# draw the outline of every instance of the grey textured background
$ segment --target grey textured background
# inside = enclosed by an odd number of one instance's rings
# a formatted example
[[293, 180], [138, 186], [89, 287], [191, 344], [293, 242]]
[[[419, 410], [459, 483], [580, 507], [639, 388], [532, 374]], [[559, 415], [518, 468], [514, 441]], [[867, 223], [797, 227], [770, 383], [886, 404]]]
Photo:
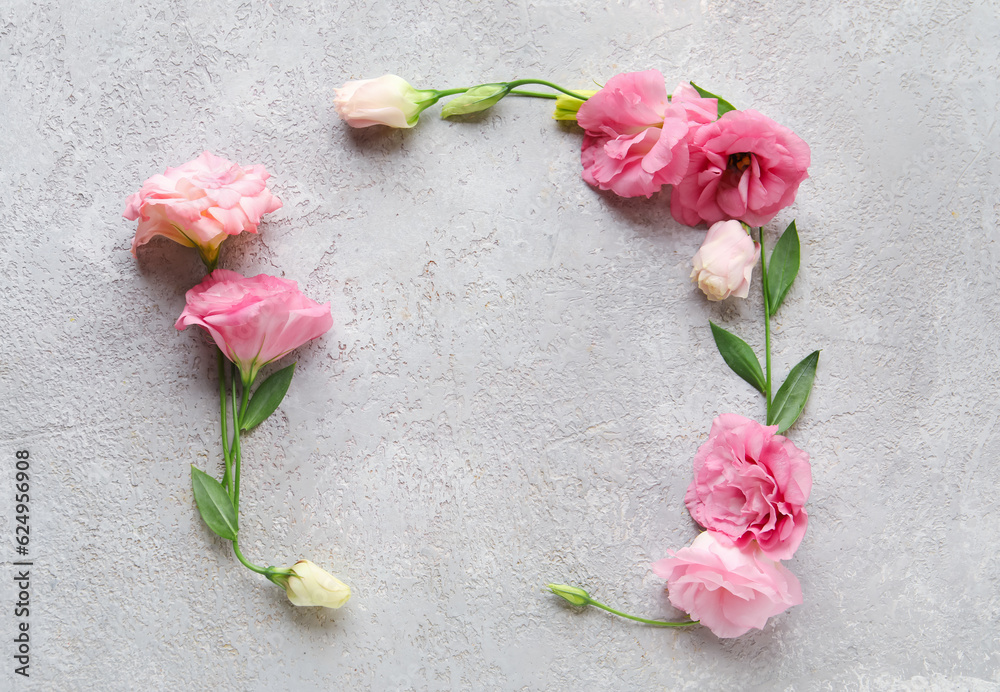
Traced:
[[[997, 306], [1000, 22], [993, 2], [748, 0], [657, 2], [327, 2], [5, 2], [0, 12], [0, 327], [2, 331], [0, 464], [0, 686], [7, 690], [262, 689], [297, 683], [324, 689], [820, 689], [897, 690], [1000, 689], [1000, 585], [998, 488], [1000, 311]], [[761, 416], [761, 402], [722, 364], [709, 337], [709, 318], [762, 342], [758, 284], [748, 301], [708, 304], [686, 277], [704, 231], [679, 227], [669, 216], [666, 196], [626, 201], [592, 190], [579, 177], [579, 130], [551, 121], [549, 102], [509, 99], [487, 114], [445, 123], [432, 108], [414, 131], [349, 131], [335, 116], [332, 91], [346, 80], [396, 72], [418, 86], [442, 88], [532, 75], [582, 89], [619, 72], [655, 67], [673, 84], [691, 78], [792, 128], [812, 146], [813, 164], [796, 203], [769, 226], [770, 240], [794, 217], [803, 242], [803, 271], [774, 325], [778, 375], [815, 347], [824, 349], [814, 395], [790, 436], [814, 460], [810, 531], [789, 566], [801, 579], [806, 602], [738, 640], [719, 641], [707, 631], [662, 631], [567, 607], [540, 587], [553, 579], [582, 585], [607, 602], [647, 616], [676, 616], [649, 564], [697, 535], [682, 502], [694, 453], [719, 411]], [[161, 239], [129, 256], [135, 225], [120, 218], [125, 198], [148, 177], [207, 149], [241, 163], [263, 163], [284, 206], [253, 236], [227, 242], [222, 265], [250, 275], [265, 272], [296, 279], [310, 297], [332, 301], [335, 328], [298, 352], [299, 371], [282, 409], [248, 439], [242, 525], [249, 558], [281, 565], [306, 556], [352, 584], [355, 597], [341, 612], [293, 608], [282, 592], [245, 570], [201, 524], [191, 499], [188, 464], [212, 467], [220, 460], [213, 351], [202, 334], [171, 327], [201, 269], [195, 253]], [[23, 447], [33, 455], [32, 678], [12, 676], [12, 452]]]

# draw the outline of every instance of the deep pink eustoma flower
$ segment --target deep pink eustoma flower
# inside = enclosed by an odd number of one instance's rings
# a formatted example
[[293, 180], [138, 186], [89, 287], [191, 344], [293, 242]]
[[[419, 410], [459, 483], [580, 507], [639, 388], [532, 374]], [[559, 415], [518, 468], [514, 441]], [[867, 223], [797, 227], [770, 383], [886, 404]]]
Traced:
[[298, 289], [296, 282], [266, 275], [246, 278], [233, 271], [218, 268], [186, 293], [187, 305], [174, 326], [180, 331], [193, 324], [205, 328], [222, 351], [240, 370], [244, 384], [249, 386], [262, 366], [286, 354], [304, 343], [325, 333], [333, 326], [330, 303], [319, 304], [304, 296]]
[[679, 223], [694, 226], [701, 222], [712, 223], [729, 219], [741, 220], [751, 226], [765, 225], [782, 209], [793, 203], [799, 184], [808, 177], [807, 170], [810, 163], [810, 151], [808, 145], [791, 131], [753, 110], [727, 112], [716, 121], [693, 129], [689, 150], [690, 162], [683, 179], [673, 187], [671, 199], [671, 213]]
[[685, 503], [694, 519], [707, 529], [725, 534], [743, 548], [755, 540], [770, 559], [781, 560], [790, 558], [798, 547], [807, 528], [807, 515], [803, 507], [811, 490], [811, 469], [808, 455], [783, 436], [776, 434], [777, 426], [764, 426], [755, 421], [736, 414], [721, 414], [713, 422], [708, 440], [698, 449], [694, 458], [694, 477], [685, 495]]
[[690, 126], [715, 120], [717, 112], [717, 100], [701, 98], [690, 86], [681, 85], [675, 90], [672, 101], [668, 99], [662, 74], [655, 69], [641, 72], [619, 74], [611, 78], [604, 87], [581, 105], [577, 114], [577, 123], [586, 130], [581, 151], [584, 180], [604, 190], [610, 190], [623, 197], [650, 196], [664, 185], [679, 182], [689, 167], [688, 136]]
[[801, 587], [797, 579], [787, 568], [765, 556], [755, 544], [740, 548], [724, 535], [708, 531], [700, 534], [689, 547], [667, 552], [672, 556], [653, 563], [652, 570], [666, 581], [671, 604], [710, 629], [716, 636], [724, 638], [738, 637], [751, 629], [762, 629], [769, 618], [802, 603]]
[[221, 243], [228, 237], [245, 231], [255, 233], [263, 215], [279, 209], [283, 203], [265, 187], [270, 174], [260, 165], [243, 167], [205, 151], [197, 158], [176, 168], [171, 168], [146, 180], [141, 189], [127, 199], [124, 217], [130, 220], [139, 220], [137, 232], [132, 244], [132, 253], [157, 235], [165, 236], [185, 246], [197, 248], [207, 266], [214, 269]]

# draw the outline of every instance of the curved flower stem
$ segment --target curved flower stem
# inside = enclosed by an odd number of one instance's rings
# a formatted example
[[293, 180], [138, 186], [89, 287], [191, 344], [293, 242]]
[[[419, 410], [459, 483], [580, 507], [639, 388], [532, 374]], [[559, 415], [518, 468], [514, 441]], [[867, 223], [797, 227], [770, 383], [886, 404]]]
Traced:
[[552, 94], [537, 92], [522, 90], [512, 90], [509, 95], [549, 99], [555, 100], [559, 97], [555, 94]]
[[[522, 90], [517, 90], [516, 87], [526, 85], [538, 85], [545, 86], [585, 102], [589, 97], [566, 89], [553, 83], [544, 80], [526, 79], [513, 81], [506, 83], [507, 88], [510, 89], [509, 94], [528, 97], [551, 99], [557, 98], [556, 95], [538, 92]], [[432, 103], [444, 97], [464, 93], [475, 87], [463, 87], [443, 90], [429, 90], [434, 92]]]
[[238, 546], [238, 540], [234, 539], [232, 542], [235, 555], [244, 566], [257, 573], [267, 575], [271, 568], [265, 568], [254, 564], [248, 561], [243, 555]]
[[769, 292], [763, 227], [758, 227], [761, 258], [761, 279], [764, 311], [765, 345], [766, 381], [765, 393], [766, 401], [766, 425], [770, 422], [772, 399], [772, 373], [771, 362], [770, 327]]
[[655, 626], [666, 627], [684, 627], [696, 624], [700, 621], [694, 621], [674, 622], [654, 620], [633, 616], [617, 610], [590, 598], [588, 600], [590, 605], [593, 605], [615, 615], [635, 621]]
[[221, 420], [221, 430], [222, 444], [224, 456], [225, 468], [222, 484], [224, 489], [231, 494], [230, 484], [231, 476], [231, 457], [229, 445], [227, 426], [227, 402], [225, 386], [225, 373], [224, 356], [220, 348], [217, 354]]
[[507, 86], [511, 89], [524, 85], [528, 85], [535, 84], [548, 87], [561, 92], [571, 97], [584, 101], [586, 101], [589, 97], [566, 89], [553, 83], [544, 80], [530, 79], [524, 79], [508, 82]]

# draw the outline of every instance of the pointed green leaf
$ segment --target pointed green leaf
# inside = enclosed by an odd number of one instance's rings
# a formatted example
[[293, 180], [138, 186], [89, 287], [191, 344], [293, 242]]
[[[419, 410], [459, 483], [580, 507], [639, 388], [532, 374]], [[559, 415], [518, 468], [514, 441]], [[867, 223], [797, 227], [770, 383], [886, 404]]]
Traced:
[[720, 117], [727, 112], [735, 110], [737, 109], [724, 99], [715, 94], [701, 88], [693, 82], [690, 82], [691, 86], [698, 92], [701, 97], [706, 98], [713, 98], [717, 99], [718, 105], [718, 116]]
[[200, 513], [205, 523], [214, 533], [227, 540], [235, 540], [238, 530], [238, 522], [237, 515], [231, 500], [222, 485], [215, 479], [192, 465], [191, 472], [194, 497]]
[[280, 404], [287, 392], [294, 373], [295, 363], [294, 363], [270, 375], [255, 391], [248, 404], [242, 420], [241, 429], [245, 431], [251, 429], [262, 422], [272, 414]]
[[771, 408], [768, 414], [767, 425], [778, 425], [778, 433], [783, 433], [797, 420], [803, 409], [810, 393], [814, 379], [820, 352], [817, 350], [810, 354], [791, 369], [788, 376], [772, 400]]
[[800, 245], [794, 219], [779, 239], [769, 259], [767, 272], [769, 313], [773, 315], [781, 305], [797, 274], [800, 262]]
[[734, 372], [762, 393], [765, 389], [765, 378], [758, 359], [750, 346], [742, 339], [714, 323], [710, 322], [714, 339], [720, 353], [725, 361]]
[[492, 83], [474, 87], [450, 100], [442, 108], [441, 117], [446, 118], [456, 115], [468, 114], [487, 110], [508, 94], [510, 90], [506, 83]]

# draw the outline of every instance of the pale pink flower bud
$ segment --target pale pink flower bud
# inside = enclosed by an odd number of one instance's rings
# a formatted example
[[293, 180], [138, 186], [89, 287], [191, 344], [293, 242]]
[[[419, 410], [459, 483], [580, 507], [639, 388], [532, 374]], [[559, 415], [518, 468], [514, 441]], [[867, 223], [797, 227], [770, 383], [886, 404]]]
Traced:
[[717, 222], [710, 227], [702, 244], [693, 259], [693, 270], [690, 276], [711, 301], [720, 301], [732, 295], [741, 298], [747, 298], [753, 268], [757, 262], [760, 245], [754, 242], [739, 221], [730, 220]]
[[417, 90], [399, 76], [389, 74], [375, 79], [349, 81], [335, 91], [334, 105], [339, 116], [351, 127], [360, 128], [376, 125], [385, 125], [396, 128], [410, 128], [414, 126], [423, 110], [437, 101], [436, 92], [432, 90]]

